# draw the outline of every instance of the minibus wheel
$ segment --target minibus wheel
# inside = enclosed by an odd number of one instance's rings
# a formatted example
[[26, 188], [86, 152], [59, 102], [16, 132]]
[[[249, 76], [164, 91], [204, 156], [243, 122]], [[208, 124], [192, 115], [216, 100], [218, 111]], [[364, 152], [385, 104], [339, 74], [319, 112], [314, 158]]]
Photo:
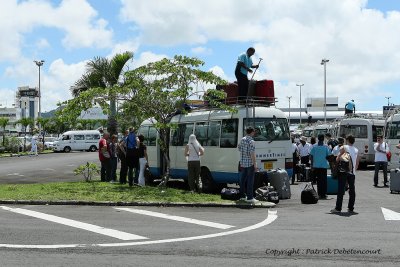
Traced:
[[64, 151], [65, 153], [69, 153], [71, 150], [72, 149], [68, 146], [66, 146], [65, 148], [64, 146]]
[[95, 152], [97, 150], [96, 146], [92, 145], [89, 149], [90, 152]]
[[202, 192], [205, 193], [216, 193], [218, 187], [216, 183], [214, 181], [210, 172], [207, 168], [201, 168], [200, 177], [201, 177], [202, 187]]

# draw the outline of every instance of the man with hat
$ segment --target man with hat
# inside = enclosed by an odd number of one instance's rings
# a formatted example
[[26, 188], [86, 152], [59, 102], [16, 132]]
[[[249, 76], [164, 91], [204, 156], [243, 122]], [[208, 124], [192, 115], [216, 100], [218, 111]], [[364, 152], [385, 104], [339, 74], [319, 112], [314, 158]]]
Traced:
[[306, 164], [307, 167], [310, 167], [310, 157], [309, 159], [310, 152], [312, 147], [311, 144], [307, 142], [307, 138], [304, 136], [303, 135], [300, 139], [300, 143], [298, 147], [299, 154], [300, 156], [300, 160], [301, 164]]

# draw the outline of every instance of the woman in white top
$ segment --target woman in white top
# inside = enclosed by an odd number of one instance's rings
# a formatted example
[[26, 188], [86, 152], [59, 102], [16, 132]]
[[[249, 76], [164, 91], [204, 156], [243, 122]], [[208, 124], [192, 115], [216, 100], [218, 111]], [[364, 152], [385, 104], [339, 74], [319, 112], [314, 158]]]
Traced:
[[31, 150], [30, 154], [33, 155], [38, 156], [37, 141], [37, 137], [35, 136], [33, 136], [31, 140]]
[[195, 134], [190, 134], [188, 143], [185, 148], [185, 156], [187, 157], [188, 163], [188, 179], [189, 187], [191, 192], [195, 192], [197, 187], [197, 191], [199, 192], [201, 191], [200, 180], [200, 158], [204, 153], [204, 149], [197, 140]]

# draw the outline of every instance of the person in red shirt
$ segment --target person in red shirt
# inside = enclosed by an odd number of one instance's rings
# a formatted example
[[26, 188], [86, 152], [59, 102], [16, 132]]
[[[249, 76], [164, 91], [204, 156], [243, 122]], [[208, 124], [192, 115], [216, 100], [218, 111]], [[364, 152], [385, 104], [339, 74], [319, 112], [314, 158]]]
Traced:
[[100, 139], [99, 144], [99, 159], [101, 163], [101, 181], [105, 182], [106, 181], [110, 181], [111, 179], [111, 163], [110, 158], [111, 154], [109, 150], [109, 135], [108, 133], [104, 133], [102, 138]]

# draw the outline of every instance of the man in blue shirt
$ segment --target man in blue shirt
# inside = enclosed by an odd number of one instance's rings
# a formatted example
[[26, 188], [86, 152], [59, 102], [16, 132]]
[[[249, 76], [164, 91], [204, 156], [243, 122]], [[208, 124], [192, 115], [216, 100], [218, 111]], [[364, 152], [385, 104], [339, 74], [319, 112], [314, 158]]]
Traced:
[[356, 113], [355, 112], [355, 105], [354, 100], [351, 100], [347, 102], [345, 106], [345, 115], [350, 114]]
[[246, 53], [242, 53], [238, 58], [237, 64], [235, 70], [235, 75], [237, 79], [239, 90], [239, 97], [246, 97], [247, 95], [249, 84], [248, 76], [248, 72], [252, 73], [254, 71], [250, 69], [253, 68], [257, 68], [260, 66], [258, 65], [253, 65], [251, 58], [254, 54], [255, 53], [255, 49], [253, 47], [249, 47], [251, 48], [248, 48]]
[[326, 199], [327, 197], [326, 192], [327, 194], [327, 170], [329, 167], [326, 157], [332, 154], [328, 146], [324, 142], [324, 134], [319, 134], [318, 137], [318, 144], [313, 146], [310, 153], [311, 159], [311, 165], [315, 176], [317, 180], [317, 188], [318, 194], [320, 199]]

